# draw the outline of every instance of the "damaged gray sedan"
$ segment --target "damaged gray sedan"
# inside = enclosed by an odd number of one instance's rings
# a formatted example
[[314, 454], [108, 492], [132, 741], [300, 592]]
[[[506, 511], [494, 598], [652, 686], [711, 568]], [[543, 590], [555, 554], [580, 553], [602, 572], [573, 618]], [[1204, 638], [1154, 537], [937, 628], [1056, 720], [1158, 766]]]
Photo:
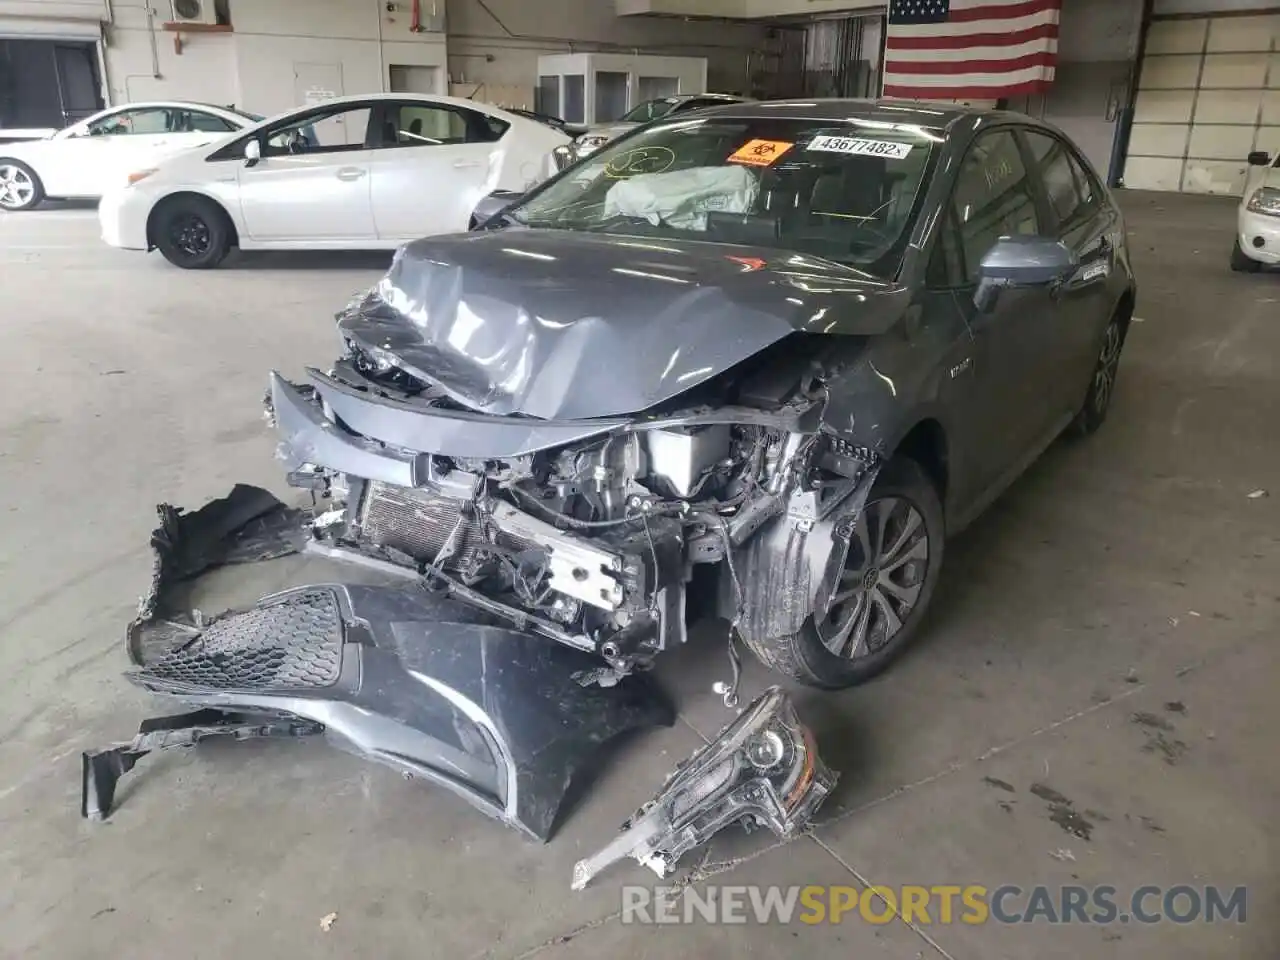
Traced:
[[[614, 734], [674, 719], [643, 668], [686, 641], [696, 618], [721, 617], [763, 662], [785, 676], [827, 689], [854, 685], [883, 669], [921, 625], [939, 576], [947, 536], [969, 522], [1066, 427], [1089, 433], [1105, 420], [1136, 294], [1119, 209], [1087, 161], [1059, 132], [1023, 116], [930, 105], [833, 101], [739, 105], [647, 126], [605, 147], [524, 197], [493, 197], [472, 232], [405, 245], [380, 283], [339, 313], [340, 358], [295, 380], [271, 373], [267, 406], [291, 485], [313, 494], [315, 511], [292, 511], [264, 491], [244, 487], [192, 514], [161, 505], [153, 585], [129, 634], [135, 682], [194, 711], [145, 723], [134, 741], [84, 755], [84, 816], [108, 816], [117, 780], [147, 751], [218, 738], [325, 736], [411, 776], [432, 780], [535, 838], [550, 836], [568, 779]], [[666, 873], [683, 852], [740, 819], [792, 837], [836, 784], [783, 691], [771, 688], [677, 772], [622, 836], [579, 865], [575, 886], [624, 856]], [[390, 584], [301, 586], [213, 620], [180, 610], [171, 588], [216, 564], [262, 560], [303, 549], [380, 571]]]
[[693, 613], [721, 615], [768, 666], [809, 684], [842, 688], [880, 671], [916, 630], [938, 579], [947, 534], [965, 524], [1070, 422], [1090, 431], [1104, 418], [1135, 296], [1119, 210], [1087, 162], [1058, 132], [1019, 115], [896, 105], [750, 103], [652, 126], [614, 143], [462, 236], [421, 240], [402, 248], [381, 284], [339, 314], [343, 356], [329, 372], [311, 369], [300, 384], [272, 374], [270, 400], [294, 483], [333, 497], [342, 512], [329, 514], [331, 548], [414, 566], [462, 598], [548, 640], [593, 653], [620, 676], [683, 642]]

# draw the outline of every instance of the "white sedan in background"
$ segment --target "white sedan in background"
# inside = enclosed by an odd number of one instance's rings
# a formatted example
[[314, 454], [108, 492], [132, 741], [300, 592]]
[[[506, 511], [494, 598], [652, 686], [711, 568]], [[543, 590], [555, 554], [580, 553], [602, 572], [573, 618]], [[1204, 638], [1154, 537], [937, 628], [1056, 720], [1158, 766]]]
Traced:
[[159, 101], [125, 105], [108, 109], [41, 139], [0, 144], [0, 209], [15, 211], [31, 209], [47, 198], [96, 198], [126, 182], [130, 172], [158, 164], [166, 155], [218, 140], [230, 133], [251, 126], [263, 118], [224, 107], [177, 101]]
[[182, 153], [153, 168], [133, 171], [126, 186], [106, 194], [98, 208], [103, 238], [111, 246], [146, 251], [157, 249], [171, 262], [186, 269], [217, 266], [233, 245], [245, 250], [284, 249], [391, 249], [420, 236], [465, 231], [480, 200], [495, 190], [522, 192], [557, 170], [552, 152], [571, 138], [549, 126], [488, 105], [452, 97], [409, 94], [382, 94], [341, 98], [274, 117], [213, 145]]

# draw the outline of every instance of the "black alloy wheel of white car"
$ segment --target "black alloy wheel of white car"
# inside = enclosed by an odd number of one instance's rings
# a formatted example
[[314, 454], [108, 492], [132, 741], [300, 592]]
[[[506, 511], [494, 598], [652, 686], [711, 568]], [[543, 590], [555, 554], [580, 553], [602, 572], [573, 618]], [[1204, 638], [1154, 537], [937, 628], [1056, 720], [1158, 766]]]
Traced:
[[223, 260], [230, 248], [232, 240], [232, 226], [226, 212], [213, 201], [203, 197], [181, 196], [164, 201], [154, 215], [153, 242], [169, 262], [184, 269], [207, 269], [215, 267]]
[[45, 197], [43, 186], [37, 174], [26, 164], [14, 159], [0, 157], [0, 209], [15, 212], [32, 209], [40, 203]]

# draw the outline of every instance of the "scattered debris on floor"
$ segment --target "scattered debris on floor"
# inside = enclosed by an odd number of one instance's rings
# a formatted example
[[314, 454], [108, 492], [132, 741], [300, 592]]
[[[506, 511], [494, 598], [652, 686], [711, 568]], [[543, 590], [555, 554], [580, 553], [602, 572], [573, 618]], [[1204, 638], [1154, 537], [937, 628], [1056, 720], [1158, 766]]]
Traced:
[[988, 776], [983, 776], [983, 782], [989, 786], [1012, 793], [1017, 790], [1010, 784], [1002, 780]]
[[1260, 488], [1253, 491], [1248, 494], [1248, 499], [1261, 499], [1269, 496], [1269, 492], [1265, 489]]
[[1054, 851], [1050, 851], [1049, 854], [1052, 858], [1061, 862], [1074, 862], [1076, 858], [1070, 849], [1060, 848]]
[[1183, 702], [1174, 700], [1172, 701], [1165, 702], [1163, 706], [1166, 711], [1183, 715], [1187, 714], [1187, 708]]
[[686, 852], [707, 842], [716, 832], [737, 821], [750, 828], [766, 826], [781, 838], [791, 838], [805, 828], [838, 779], [819, 758], [812, 732], [800, 721], [786, 692], [772, 686], [754, 701], [714, 739], [681, 764], [656, 796], [625, 825], [622, 833], [594, 855], [578, 861], [574, 868], [571, 889], [581, 890], [605, 868], [629, 856], [664, 878]]
[[331, 912], [320, 919], [319, 924], [321, 931], [326, 933], [331, 931], [338, 917], [337, 912]]

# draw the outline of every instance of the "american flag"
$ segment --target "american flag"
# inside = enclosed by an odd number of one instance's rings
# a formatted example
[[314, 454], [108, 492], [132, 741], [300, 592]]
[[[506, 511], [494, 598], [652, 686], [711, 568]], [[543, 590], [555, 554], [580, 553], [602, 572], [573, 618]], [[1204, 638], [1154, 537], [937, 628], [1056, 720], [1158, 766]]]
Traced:
[[890, 0], [884, 70], [884, 96], [925, 99], [993, 99], [1042, 92], [1054, 78], [1061, 0]]

